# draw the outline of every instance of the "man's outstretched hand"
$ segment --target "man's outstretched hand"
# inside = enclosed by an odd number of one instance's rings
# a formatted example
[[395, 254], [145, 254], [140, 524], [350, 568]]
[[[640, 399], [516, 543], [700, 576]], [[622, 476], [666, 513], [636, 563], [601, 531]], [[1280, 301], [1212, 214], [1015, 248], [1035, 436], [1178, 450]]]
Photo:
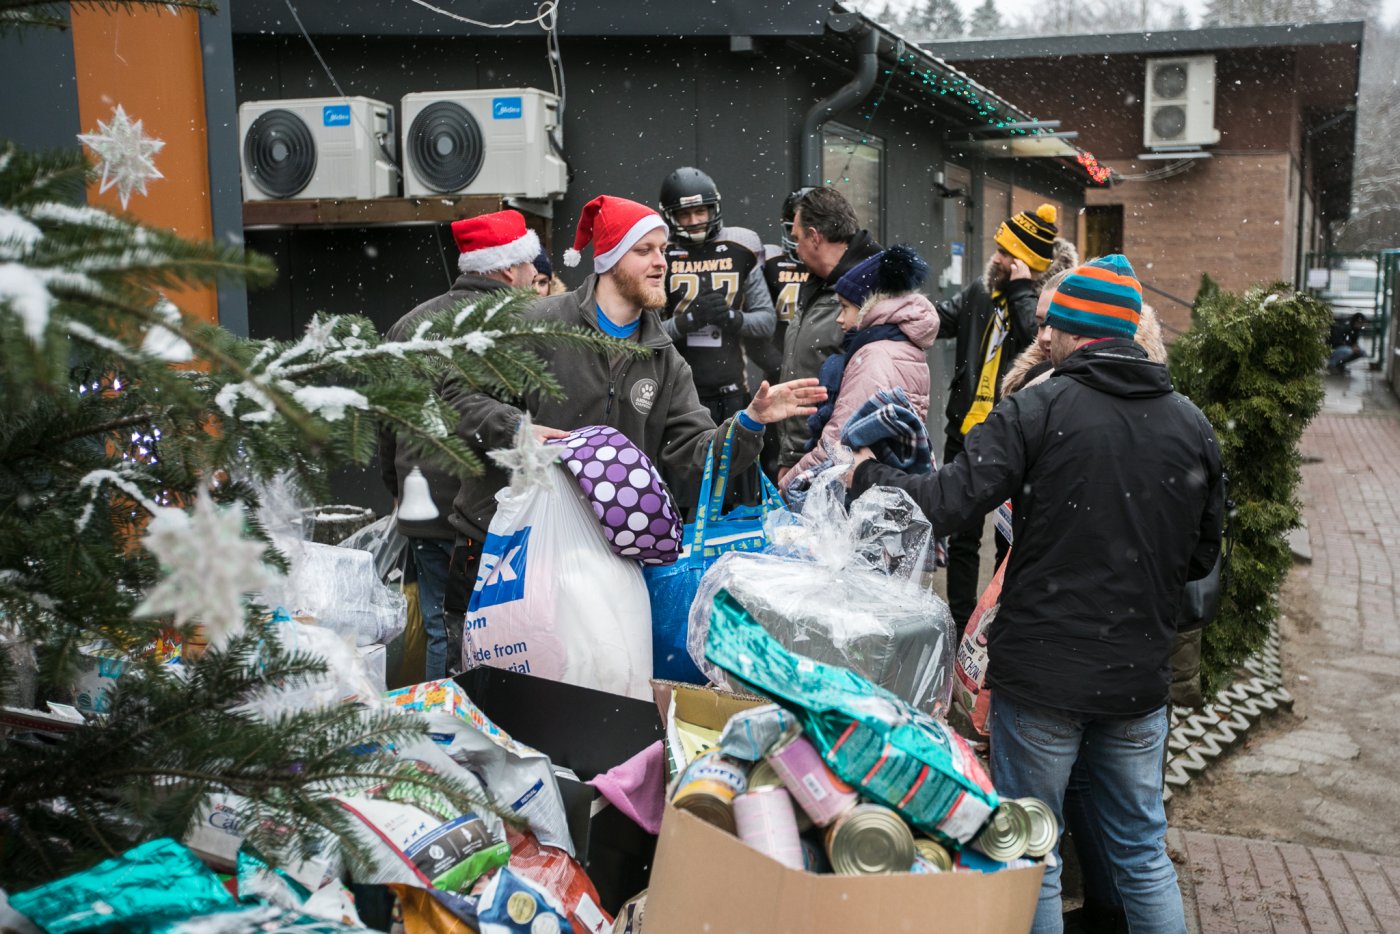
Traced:
[[817, 406], [827, 398], [827, 391], [816, 378], [804, 378], [773, 385], [763, 381], [746, 411], [749, 417], [755, 421], [764, 424], [772, 424], [791, 417], [804, 417], [815, 413]]

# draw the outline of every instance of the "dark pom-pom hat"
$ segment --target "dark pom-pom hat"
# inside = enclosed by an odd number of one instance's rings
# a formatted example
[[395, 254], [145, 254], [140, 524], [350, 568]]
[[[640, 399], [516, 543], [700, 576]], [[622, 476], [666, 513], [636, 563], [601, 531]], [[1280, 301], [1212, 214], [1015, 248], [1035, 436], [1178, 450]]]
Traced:
[[917, 290], [926, 279], [929, 271], [928, 263], [908, 245], [896, 245], [868, 258], [850, 269], [839, 279], [833, 288], [839, 296], [860, 307], [873, 292], [889, 295], [903, 295]]

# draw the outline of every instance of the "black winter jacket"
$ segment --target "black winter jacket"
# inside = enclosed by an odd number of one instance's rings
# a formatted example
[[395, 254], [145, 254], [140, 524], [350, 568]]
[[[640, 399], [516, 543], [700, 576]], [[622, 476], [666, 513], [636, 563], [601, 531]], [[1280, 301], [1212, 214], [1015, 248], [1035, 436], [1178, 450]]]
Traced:
[[1173, 390], [1166, 367], [1149, 361], [1135, 342], [1117, 339], [1093, 343], [1068, 356], [1051, 379], [1002, 400], [978, 430], [969, 434], [965, 451], [934, 475], [911, 476], [869, 460], [854, 475], [853, 495], [877, 485], [901, 487], [914, 496], [939, 535], [970, 527], [1007, 498], [1013, 502], [1014, 542], [996, 619], [989, 632], [989, 685], [1019, 702], [1084, 716], [1136, 716], [1151, 712], [1166, 703], [1176, 615], [1187, 580], [1206, 575], [1219, 553], [1224, 509], [1220, 456], [1214, 432], [1200, 410]]
[[[456, 475], [411, 455], [398, 443], [394, 433], [386, 429], [380, 433], [379, 456], [381, 475], [387, 489], [398, 501], [402, 502], [404, 481], [414, 466], [419, 466], [429, 485], [430, 495], [439, 513], [436, 519], [421, 521], [406, 521], [400, 518], [397, 523], [399, 533], [411, 538], [453, 540], [457, 536], [449, 520], [459, 485]], [[508, 287], [498, 280], [474, 274], [460, 274], [448, 292], [420, 304], [397, 322], [386, 333], [386, 340], [401, 341], [411, 336], [414, 329], [424, 318]]]
[[[462, 415], [456, 431], [479, 454], [512, 446], [523, 410], [528, 410], [536, 424], [567, 431], [594, 425], [608, 425], [619, 429], [652, 460], [671, 489], [683, 514], [695, 505], [708, 447], [718, 431], [707, 409], [700, 403], [689, 368], [653, 312], [644, 312], [634, 338], [651, 352], [641, 357], [610, 356], [597, 351], [551, 346], [538, 351], [564, 392], [562, 399], [535, 393], [516, 405], [451, 383], [443, 395]], [[496, 508], [495, 494], [509, 482], [506, 473], [484, 456], [485, 472], [462, 483], [450, 519], [460, 536], [483, 541]], [[577, 290], [543, 298], [523, 315], [526, 319], [564, 322], [597, 331], [596, 275], [591, 276]], [[764, 435], [735, 424], [732, 471], [743, 471], [758, 457]]]
[[[955, 370], [949, 386], [945, 432], [950, 438], [962, 438], [961, 426], [974, 400], [985, 352], [984, 340], [993, 317], [992, 299], [982, 279], [978, 278], [963, 291], [949, 299], [934, 303], [940, 318], [938, 339], [956, 339]], [[1000, 398], [1000, 379], [1018, 355], [1036, 340], [1035, 311], [1040, 288], [1034, 279], [1009, 280], [1003, 288], [1008, 303], [1009, 329], [1003, 344], [997, 393]]]

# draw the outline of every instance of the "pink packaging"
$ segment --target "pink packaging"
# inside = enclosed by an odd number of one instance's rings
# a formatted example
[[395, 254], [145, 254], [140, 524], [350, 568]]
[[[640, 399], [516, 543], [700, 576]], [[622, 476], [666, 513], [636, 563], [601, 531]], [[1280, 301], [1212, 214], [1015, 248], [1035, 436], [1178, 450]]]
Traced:
[[798, 732], [794, 731], [774, 746], [767, 755], [767, 759], [792, 796], [817, 826], [826, 826], [857, 803], [858, 795], [853, 788], [835, 775], [823, 760], [813, 744]]

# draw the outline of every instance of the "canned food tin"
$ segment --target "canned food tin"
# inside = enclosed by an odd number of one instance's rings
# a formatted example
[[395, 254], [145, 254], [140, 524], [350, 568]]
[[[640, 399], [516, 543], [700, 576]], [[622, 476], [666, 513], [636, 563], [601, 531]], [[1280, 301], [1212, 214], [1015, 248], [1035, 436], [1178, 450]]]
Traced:
[[1058, 841], [1059, 836], [1057, 822], [1053, 813], [1046, 803], [1036, 798], [1027, 797], [1015, 800], [1026, 812], [1029, 822], [1028, 844], [1025, 852], [1026, 856], [1038, 859], [1045, 857], [1053, 851]]
[[1017, 859], [1025, 855], [1030, 838], [1030, 819], [1022, 805], [1013, 800], [1004, 799], [993, 812], [987, 823], [970, 845], [991, 859], [1004, 862]]
[[826, 833], [826, 848], [834, 871], [841, 874], [908, 873], [915, 857], [914, 839], [909, 828], [895, 812], [879, 805], [863, 804], [850, 809], [831, 824]]
[[795, 800], [816, 825], [826, 826], [857, 803], [858, 795], [852, 788], [835, 775], [822, 759], [815, 746], [797, 731], [789, 733], [770, 750], [767, 759]]
[[917, 837], [914, 842], [914, 846], [919, 858], [923, 860], [941, 872], [953, 872], [953, 859], [949, 850], [936, 841], [926, 837]]
[[735, 798], [747, 790], [747, 770], [743, 763], [727, 758], [716, 750], [701, 755], [691, 762], [677, 782], [672, 802], [677, 809], [685, 810], [730, 833], [736, 832], [732, 804]]
[[733, 815], [737, 834], [744, 843], [792, 869], [799, 870], [804, 869], [804, 854], [797, 826], [794, 805], [788, 791], [781, 787], [766, 787], [758, 790], [752, 790], [735, 798], [733, 802]]
[[782, 780], [769, 762], [758, 762], [750, 772], [747, 781], [748, 790], [753, 791], [765, 788], [784, 787]]
[[[769, 762], [760, 762], [753, 768], [748, 777], [748, 790], [753, 791], [768, 788], [785, 788], [785, 784]], [[798, 831], [804, 834], [815, 825], [805, 810], [800, 807], [794, 807]]]

